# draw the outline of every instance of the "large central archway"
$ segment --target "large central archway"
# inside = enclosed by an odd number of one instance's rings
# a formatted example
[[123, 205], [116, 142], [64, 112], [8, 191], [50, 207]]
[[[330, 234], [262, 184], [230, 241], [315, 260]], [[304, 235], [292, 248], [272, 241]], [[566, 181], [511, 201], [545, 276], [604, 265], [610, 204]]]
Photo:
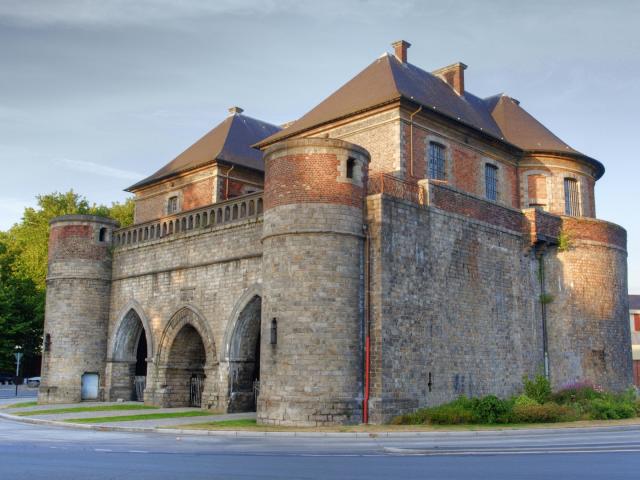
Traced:
[[114, 400], [121, 399], [126, 400], [143, 401], [146, 382], [148, 353], [150, 353], [150, 347], [143, 321], [137, 311], [132, 308], [124, 315], [116, 332], [113, 343], [110, 363], [110, 384], [109, 399]]
[[215, 344], [204, 316], [193, 307], [189, 306], [180, 309], [171, 317], [160, 338], [153, 382], [148, 391], [148, 403], [165, 407], [175, 407], [196, 406], [206, 408], [218, 408], [217, 375], [218, 365]]
[[245, 306], [239, 314], [229, 345], [229, 397], [228, 412], [244, 412], [256, 410], [256, 400], [259, 393], [260, 369], [260, 336], [261, 296], [255, 295]]

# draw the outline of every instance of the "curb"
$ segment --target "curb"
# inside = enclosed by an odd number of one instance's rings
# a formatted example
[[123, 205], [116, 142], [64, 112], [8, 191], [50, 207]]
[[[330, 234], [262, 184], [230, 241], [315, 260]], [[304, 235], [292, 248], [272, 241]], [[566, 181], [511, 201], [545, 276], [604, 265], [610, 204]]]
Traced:
[[73, 429], [91, 430], [109, 432], [144, 433], [154, 433], [168, 435], [174, 435], [236, 437], [248, 437], [261, 438], [265, 437], [354, 438], [388, 438], [411, 437], [448, 436], [481, 436], [499, 433], [506, 436], [511, 436], [523, 434], [534, 435], [542, 435], [552, 432], [579, 433], [589, 433], [595, 430], [605, 432], [640, 430], [640, 423], [627, 425], [548, 428], [496, 430], [436, 431], [372, 432], [325, 432], [267, 431], [229, 430], [201, 430], [175, 429], [152, 427], [135, 427], [80, 424], [33, 418], [17, 416], [0, 412], [0, 418], [21, 423], [52, 426]]

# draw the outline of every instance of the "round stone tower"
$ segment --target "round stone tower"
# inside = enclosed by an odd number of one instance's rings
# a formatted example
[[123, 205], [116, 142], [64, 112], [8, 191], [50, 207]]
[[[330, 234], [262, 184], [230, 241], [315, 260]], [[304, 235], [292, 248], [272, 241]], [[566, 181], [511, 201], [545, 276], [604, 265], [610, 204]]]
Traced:
[[113, 229], [118, 226], [116, 221], [106, 218], [88, 215], [66, 215], [50, 220], [49, 250], [42, 373], [42, 380], [39, 392], [39, 401], [45, 403], [62, 403], [101, 399], [103, 395], [111, 280], [111, 255], [110, 248]]
[[554, 389], [559, 389], [568, 384], [585, 381], [590, 382], [612, 391], [626, 390], [632, 383], [632, 368], [627, 279], [626, 231], [619, 226], [603, 221], [589, 218], [562, 216], [562, 226], [563, 244], [546, 253], [544, 269], [550, 377]]
[[337, 139], [311, 138], [283, 141], [265, 151], [265, 201], [263, 235], [263, 289], [260, 393], [257, 406], [257, 417], [260, 424], [313, 425], [362, 422], [363, 320], [363, 207], [370, 155], [361, 147]]

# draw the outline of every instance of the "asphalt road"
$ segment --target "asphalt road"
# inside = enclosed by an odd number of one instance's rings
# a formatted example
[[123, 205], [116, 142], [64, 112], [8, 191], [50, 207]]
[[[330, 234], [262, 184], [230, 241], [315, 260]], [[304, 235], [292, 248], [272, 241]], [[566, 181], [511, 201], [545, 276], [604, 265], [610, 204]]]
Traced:
[[88, 431], [23, 424], [0, 419], [0, 479], [7, 479], [193, 479], [448, 479], [588, 479], [640, 479], [640, 428], [601, 430], [566, 430], [542, 432], [458, 432], [396, 438], [309, 438], [274, 436], [261, 438], [176, 436], [170, 435]]

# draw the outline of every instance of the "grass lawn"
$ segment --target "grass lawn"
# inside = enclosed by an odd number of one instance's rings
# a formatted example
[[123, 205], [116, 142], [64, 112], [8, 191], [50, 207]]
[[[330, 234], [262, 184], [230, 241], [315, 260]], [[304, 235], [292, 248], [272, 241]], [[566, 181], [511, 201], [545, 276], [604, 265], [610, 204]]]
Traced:
[[324, 427], [294, 427], [263, 425], [258, 425], [254, 419], [244, 419], [208, 422], [204, 423], [167, 426], [163, 428], [197, 430], [235, 430], [264, 432], [285, 431], [308, 432], [360, 432], [372, 434], [390, 432], [423, 432], [468, 431], [530, 429], [547, 429], [595, 427], [625, 425], [640, 425], [640, 418], [618, 420], [599, 420], [564, 422], [525, 424], [498, 424], [426, 425], [359, 425]]
[[39, 405], [37, 401], [32, 401], [30, 402], [23, 402], [5, 405], [0, 406], [0, 408], [4, 409], [19, 408], [25, 408]]
[[174, 412], [145, 414], [101, 417], [67, 419], [63, 421], [70, 423], [100, 423], [121, 422], [145, 420], [163, 419], [168, 418], [196, 417], [212, 415], [216, 415], [216, 413], [205, 411], [187, 411], [185, 412]]
[[[120, 404], [116, 405], [89, 406], [85, 407], [75, 407], [26, 411], [13, 413], [14, 415], [21, 416], [34, 416], [39, 415], [60, 414], [84, 412], [99, 411], [110, 411], [133, 410], [141, 410], [156, 409], [159, 407], [148, 406], [140, 404]], [[19, 405], [22, 406], [33, 406], [31, 405]], [[34, 403], [35, 406], [38, 403]]]

